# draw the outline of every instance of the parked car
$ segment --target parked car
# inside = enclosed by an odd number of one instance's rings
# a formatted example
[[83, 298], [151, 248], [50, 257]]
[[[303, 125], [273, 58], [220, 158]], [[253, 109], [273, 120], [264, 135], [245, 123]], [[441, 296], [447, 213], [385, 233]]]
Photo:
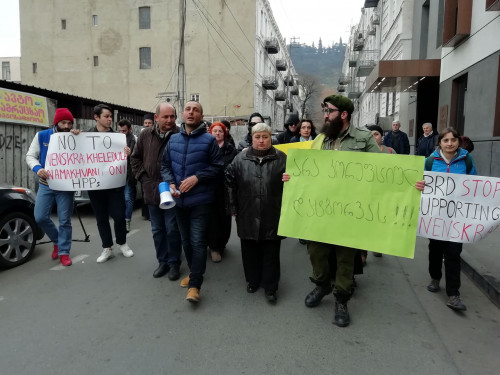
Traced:
[[35, 193], [28, 189], [8, 185], [0, 184], [0, 266], [7, 268], [17, 266], [26, 262], [32, 256], [37, 240], [39, 240], [44, 236], [44, 232], [36, 223], [34, 217]]

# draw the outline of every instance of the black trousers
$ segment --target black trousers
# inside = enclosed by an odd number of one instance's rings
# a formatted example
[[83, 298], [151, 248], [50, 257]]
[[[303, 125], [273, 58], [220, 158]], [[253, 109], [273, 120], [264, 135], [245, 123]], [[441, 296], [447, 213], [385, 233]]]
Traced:
[[443, 257], [444, 259], [445, 270], [446, 292], [448, 296], [460, 295], [459, 290], [461, 283], [460, 281], [461, 261], [460, 255], [462, 251], [462, 243], [458, 243], [446, 241], [434, 240], [429, 240], [429, 273], [432, 279], [440, 280], [442, 277], [442, 269]]
[[216, 199], [216, 200], [212, 207], [208, 233], [207, 243], [210, 249], [220, 251], [224, 249], [228, 242], [230, 237], [231, 232], [232, 220], [232, 216], [226, 214], [226, 210], [225, 208], [224, 201], [221, 202]]
[[107, 248], [113, 246], [113, 239], [109, 219], [113, 217], [116, 242], [117, 244], [122, 245], [126, 243], [125, 203], [124, 194], [124, 187], [119, 188], [100, 190], [89, 190], [88, 192], [92, 207], [96, 216], [97, 226], [102, 243], [102, 248]]
[[267, 291], [277, 291], [280, 278], [280, 250], [281, 240], [266, 240], [258, 241], [241, 239], [241, 244], [242, 256], [245, 278], [248, 283], [254, 286], [261, 286]]

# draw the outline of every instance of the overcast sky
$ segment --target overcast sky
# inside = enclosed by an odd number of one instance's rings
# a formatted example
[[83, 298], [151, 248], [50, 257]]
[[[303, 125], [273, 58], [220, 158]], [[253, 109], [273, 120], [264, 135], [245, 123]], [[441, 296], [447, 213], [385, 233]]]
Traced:
[[[342, 38], [345, 43], [348, 39], [350, 26], [357, 23], [359, 19], [364, 0], [269, 0], [273, 13], [282, 35], [289, 42], [292, 37], [298, 37], [297, 42], [317, 45], [321, 36], [324, 45], [328, 46]], [[19, 16], [18, 0], [1, 0], [0, 25], [0, 57], [20, 56]]]

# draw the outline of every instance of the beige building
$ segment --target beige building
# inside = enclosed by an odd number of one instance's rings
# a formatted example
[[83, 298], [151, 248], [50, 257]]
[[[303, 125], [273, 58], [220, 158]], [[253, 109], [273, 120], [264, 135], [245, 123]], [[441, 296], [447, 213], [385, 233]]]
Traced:
[[21, 82], [21, 76], [20, 57], [0, 57], [0, 60], [2, 69], [0, 79], [8, 81], [17, 82]]
[[152, 111], [160, 101], [170, 101], [180, 108], [185, 100], [198, 99], [203, 105], [206, 116], [243, 117], [257, 111], [268, 117], [274, 128], [281, 129], [284, 117], [292, 110], [300, 107], [296, 76], [285, 44], [277, 26], [267, 0], [242, 1], [238, 0], [202, 0], [186, 2], [187, 8], [183, 9], [184, 0], [98, 0], [88, 1], [24, 0], [20, 2], [22, 73], [23, 83], [115, 103], [126, 106]]

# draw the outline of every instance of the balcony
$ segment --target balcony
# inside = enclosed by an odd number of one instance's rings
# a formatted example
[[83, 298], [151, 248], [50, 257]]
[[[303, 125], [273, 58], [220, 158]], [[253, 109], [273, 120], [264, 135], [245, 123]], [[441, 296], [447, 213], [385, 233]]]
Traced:
[[347, 89], [348, 93], [348, 98], [353, 99], [358, 99], [360, 96], [362, 92], [361, 85], [359, 80], [355, 80], [355, 81], [349, 84]]
[[359, 32], [356, 40], [354, 41], [353, 48], [354, 51], [361, 51], [364, 47], [365, 41], [364, 34], [363, 32]]
[[368, 31], [368, 35], [374, 36], [375, 34], [376, 36], [376, 28], [374, 27], [369, 27]]
[[338, 85], [337, 87], [337, 91], [340, 92], [345, 92], [346, 88], [345, 90], [345, 85]]
[[351, 81], [351, 80], [350, 76], [346, 75], [341, 75], [338, 80], [338, 84], [341, 85], [345, 85], [350, 83]]
[[293, 95], [299, 95], [299, 91], [298, 87], [295, 86], [290, 90], [290, 94]]
[[365, 77], [369, 75], [375, 66], [379, 58], [379, 50], [364, 50], [360, 55], [358, 60], [357, 69], [356, 73], [357, 77]]
[[276, 69], [279, 71], [286, 71], [287, 69], [286, 61], [283, 59], [277, 59], [276, 62]]
[[269, 76], [268, 77], [264, 77], [262, 83], [262, 87], [267, 90], [276, 90], [278, 87], [278, 82], [276, 78], [277, 77]]
[[284, 80], [284, 84], [288, 86], [292, 86], [294, 85], [294, 81], [293, 77], [289, 76], [287, 76]]
[[268, 53], [269, 54], [277, 54], [279, 51], [280, 50], [278, 40], [276, 37], [271, 37], [273, 38], [265, 38], [264, 43], [264, 47]]
[[364, 8], [373, 8], [378, 6], [379, 0], [365, 0]]
[[348, 66], [351, 68], [355, 68], [357, 66], [358, 56], [360, 54], [356, 53], [351, 53], [349, 57], [349, 62]]
[[286, 100], [286, 96], [284, 91], [280, 90], [275, 92], [274, 98], [276, 102], [280, 101], [284, 101]]
[[371, 18], [371, 24], [374, 25], [380, 25], [380, 17], [379, 12], [374, 10], [374, 12]]

